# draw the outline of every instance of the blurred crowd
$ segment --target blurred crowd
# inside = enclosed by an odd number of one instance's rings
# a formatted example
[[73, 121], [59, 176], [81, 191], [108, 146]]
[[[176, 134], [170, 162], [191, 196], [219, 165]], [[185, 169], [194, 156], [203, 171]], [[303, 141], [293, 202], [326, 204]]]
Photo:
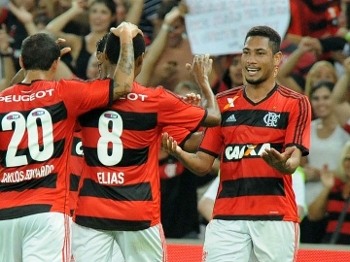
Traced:
[[[301, 165], [293, 176], [293, 184], [301, 222], [301, 243], [325, 243], [350, 244], [350, 138], [350, 0], [290, 0], [291, 16], [290, 24], [282, 44], [283, 61], [277, 68], [276, 82], [308, 96], [313, 110], [313, 120], [311, 124], [311, 137], [310, 154], [304, 157]], [[28, 36], [42, 31], [49, 32], [56, 38], [61, 38], [65, 40], [62, 46], [69, 46], [72, 51], [62, 56], [59, 72], [55, 78], [78, 78], [86, 80], [99, 77], [99, 66], [96, 56], [96, 43], [113, 27], [124, 21], [135, 23], [144, 33], [147, 46], [143, 68], [136, 81], [146, 86], [161, 86], [180, 95], [184, 95], [190, 92], [200, 94], [200, 90], [185, 66], [193, 57], [185, 25], [186, 3], [182, 0], [0, 0], [0, 72], [0, 91], [8, 87], [20, 68], [18, 60], [22, 41]], [[164, 231], [167, 238], [200, 238], [205, 224], [211, 219], [211, 213], [217, 190], [217, 169], [203, 177], [198, 177], [182, 166], [179, 161], [164, 152], [159, 152], [159, 159], [162, 199], [161, 208]], [[241, 71], [240, 54], [234, 53], [213, 57], [213, 69], [209, 80], [215, 94], [244, 84]]]

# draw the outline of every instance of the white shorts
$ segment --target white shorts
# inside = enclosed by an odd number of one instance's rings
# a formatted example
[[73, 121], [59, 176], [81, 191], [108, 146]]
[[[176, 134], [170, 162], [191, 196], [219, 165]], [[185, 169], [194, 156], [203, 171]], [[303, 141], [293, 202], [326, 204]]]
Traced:
[[75, 262], [84, 262], [88, 261], [119, 262], [123, 261], [130, 262], [162, 262], [166, 261], [166, 248], [164, 235], [162, 227], [160, 224], [157, 225], [144, 230], [134, 231], [113, 231], [97, 230], [79, 225], [73, 222], [72, 227], [72, 251], [74, 256]]
[[214, 219], [209, 222], [206, 229], [203, 253], [203, 262], [239, 261], [242, 262], [292, 262], [296, 261], [296, 257], [299, 240], [299, 224], [287, 221], [268, 221], [222, 220]]
[[70, 237], [69, 216], [62, 213], [50, 212], [48, 213], [40, 213], [13, 219], [4, 220], [0, 220], [0, 262], [20, 261], [31, 262], [70, 262]]

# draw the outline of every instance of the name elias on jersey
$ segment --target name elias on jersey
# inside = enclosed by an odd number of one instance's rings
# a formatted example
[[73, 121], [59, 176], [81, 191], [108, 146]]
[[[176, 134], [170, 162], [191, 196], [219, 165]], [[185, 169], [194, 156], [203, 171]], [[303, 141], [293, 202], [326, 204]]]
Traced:
[[28, 102], [33, 101], [37, 99], [43, 98], [47, 96], [52, 96], [53, 94], [54, 89], [50, 89], [46, 90], [42, 90], [34, 93], [19, 95], [14, 95], [0, 96], [0, 102], [7, 102], [5, 103], [12, 102]]
[[98, 183], [104, 185], [117, 185], [124, 184], [124, 173], [122, 172], [97, 172], [97, 175]]
[[28, 169], [23, 171], [5, 172], [4, 172], [2, 180], [1, 178], [1, 183], [16, 183], [24, 181], [45, 177], [52, 173], [53, 169], [54, 171], [54, 166], [52, 165], [45, 165], [38, 168]]
[[245, 157], [256, 157], [261, 155], [265, 150], [266, 149], [270, 149], [270, 143], [263, 143], [265, 144], [254, 145], [250, 144], [244, 145], [230, 145], [225, 148], [225, 158], [228, 160], [239, 160]]

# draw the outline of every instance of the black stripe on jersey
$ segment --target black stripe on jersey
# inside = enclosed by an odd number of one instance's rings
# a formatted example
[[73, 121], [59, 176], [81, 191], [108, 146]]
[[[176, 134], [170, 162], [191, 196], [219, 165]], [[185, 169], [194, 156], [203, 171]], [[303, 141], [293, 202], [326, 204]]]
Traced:
[[[62, 102], [57, 103], [57, 104], [45, 107], [42, 107], [48, 111], [52, 119], [52, 123], [54, 124], [67, 118], [67, 110], [63, 102]], [[27, 120], [27, 116], [33, 111], [31, 110], [29, 111], [19, 111], [19, 113], [21, 113]], [[5, 113], [1, 113], [0, 116], [0, 122], [1, 122], [5, 115], [9, 113], [9, 112]], [[41, 121], [37, 121], [37, 125], [40, 126], [41, 126]], [[0, 131], [4, 131], [2, 128], [1, 124], [0, 127]]]
[[157, 112], [151, 113], [146, 113], [126, 112], [118, 110], [106, 109], [95, 109], [79, 117], [79, 120], [82, 127], [98, 127], [98, 122], [102, 114], [108, 111], [113, 111], [120, 115], [123, 121], [123, 130], [129, 130], [142, 131], [154, 129], [157, 125]]
[[131, 185], [115, 186], [102, 185], [90, 179], [85, 179], [82, 187], [79, 193], [79, 196], [89, 196], [98, 198], [102, 198], [109, 199], [117, 201], [152, 201], [151, 187], [149, 182], [135, 184]]
[[83, 150], [82, 146], [81, 139], [76, 137], [73, 137], [72, 147], [71, 150], [71, 154], [72, 156], [83, 157], [83, 154], [79, 154], [81, 153], [77, 151], [78, 142], [79, 143], [81, 144], [79, 150], [79, 151], [84, 152], [81, 150]]
[[50, 212], [51, 208], [51, 205], [41, 204], [34, 204], [32, 205], [20, 206], [16, 207], [1, 209], [0, 210], [0, 220], [11, 219], [17, 218], [21, 217], [38, 213], [43, 213]]
[[80, 179], [80, 176], [78, 175], [72, 174], [71, 172], [70, 177], [70, 191], [78, 191], [78, 187]]
[[115, 219], [101, 218], [85, 216], [81, 216], [77, 215], [75, 218], [75, 222], [80, 225], [91, 228], [104, 230], [123, 231], [128, 231], [143, 230], [149, 228], [151, 225], [151, 221], [147, 220], [134, 221], [130, 220], [121, 220]]
[[15, 183], [0, 183], [0, 192], [9, 192], [14, 191], [21, 192], [25, 190], [33, 189], [46, 188], [56, 188], [57, 177], [57, 173], [53, 173], [44, 177], [37, 179], [26, 180], [21, 182]]
[[273, 195], [278, 196], [285, 196], [284, 183], [283, 178], [272, 178], [268, 177], [258, 178], [253, 177], [251, 178], [242, 178], [234, 180], [224, 181], [222, 183], [222, 189], [217, 198], [231, 198], [245, 196], [265, 196], [269, 195], [269, 196]]
[[[118, 164], [114, 165], [114, 167], [121, 167], [136, 166], [144, 164], [148, 159], [148, 156], [149, 148], [147, 147], [143, 148], [135, 149], [123, 149], [123, 156], [121, 160]], [[97, 148], [85, 147], [83, 148], [86, 164], [89, 166], [105, 166], [99, 160], [97, 154]], [[113, 149], [108, 149], [108, 154], [111, 155], [111, 150]]]
[[282, 221], [284, 216], [282, 215], [254, 215], [250, 216], [240, 215], [217, 215], [213, 217], [214, 219], [231, 220], [254, 220], [271, 221]]
[[[239, 110], [235, 111], [225, 111], [222, 115], [221, 127], [232, 126], [246, 125], [248, 126], [269, 128], [286, 130], [289, 118], [289, 112], [274, 112], [262, 110]], [[230, 121], [230, 118], [234, 114], [234, 120]]]
[[[63, 154], [65, 142], [65, 139], [63, 139], [54, 142], [54, 150], [53, 154], [50, 159], [62, 157], [60, 156]], [[25, 149], [22, 149], [17, 151], [16, 155], [18, 156], [25, 155], [27, 158], [28, 164], [39, 164], [45, 162], [46, 162], [49, 160], [39, 161], [32, 159], [30, 154], [28, 148]], [[0, 155], [1, 163], [4, 167], [7, 167], [6, 158], [7, 151], [0, 151]], [[39, 145], [40, 152], [41, 151], [43, 150], [42, 145]]]

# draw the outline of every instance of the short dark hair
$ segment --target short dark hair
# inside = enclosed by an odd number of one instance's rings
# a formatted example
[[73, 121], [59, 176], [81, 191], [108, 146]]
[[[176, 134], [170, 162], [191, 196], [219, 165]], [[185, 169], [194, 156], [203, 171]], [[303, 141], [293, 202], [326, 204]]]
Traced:
[[333, 91], [335, 84], [332, 82], [327, 81], [323, 80], [319, 81], [313, 84], [312, 89], [311, 87], [310, 97], [312, 96], [315, 91], [322, 87], [326, 87], [331, 92]]
[[[108, 59], [111, 63], [112, 64], [117, 64], [119, 59], [120, 47], [120, 39], [112, 33], [110, 33], [107, 39], [105, 51]], [[141, 34], [137, 34], [133, 39], [134, 57], [135, 60], [145, 52], [145, 41], [142, 35]]]
[[281, 39], [280, 35], [273, 29], [271, 27], [265, 26], [255, 26], [250, 29], [246, 35], [244, 42], [245, 43], [246, 43], [247, 38], [253, 36], [258, 36], [265, 37], [269, 39], [269, 44], [273, 52], [273, 54], [275, 54], [280, 51]]
[[89, 8], [92, 8], [90, 7], [97, 3], [101, 3], [105, 5], [111, 12], [112, 15], [115, 15], [116, 13], [116, 7], [117, 7], [116, 3], [112, 0], [94, 0], [93, 2], [92, 0], [92, 4], [91, 2]]
[[21, 54], [24, 68], [27, 70], [39, 70], [48, 71], [51, 67], [54, 61], [60, 57], [60, 48], [52, 36], [46, 33], [38, 33], [27, 37], [22, 43], [21, 50]]
[[[110, 11], [112, 16], [114, 16], [116, 13], [117, 4], [113, 1], [115, 0], [95, 0], [91, 2], [89, 6], [89, 10], [94, 4], [100, 3], [104, 4]], [[114, 20], [112, 23], [111, 21], [110, 27], [112, 27], [116, 26], [116, 22]]]
[[106, 44], [108, 36], [111, 33], [106, 33], [101, 39], [97, 41], [96, 46], [96, 51], [97, 55], [98, 53], [102, 53], [104, 51]]

